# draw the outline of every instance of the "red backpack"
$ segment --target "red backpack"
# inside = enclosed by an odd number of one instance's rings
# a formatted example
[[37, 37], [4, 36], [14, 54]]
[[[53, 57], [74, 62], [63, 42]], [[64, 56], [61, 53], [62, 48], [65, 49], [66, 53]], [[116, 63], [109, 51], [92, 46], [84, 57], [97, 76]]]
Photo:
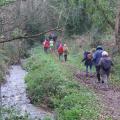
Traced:
[[49, 48], [50, 46], [50, 44], [48, 40], [45, 40], [44, 46], [45, 48]]
[[64, 50], [62, 45], [61, 43], [58, 49], [58, 53], [61, 54], [62, 54]]

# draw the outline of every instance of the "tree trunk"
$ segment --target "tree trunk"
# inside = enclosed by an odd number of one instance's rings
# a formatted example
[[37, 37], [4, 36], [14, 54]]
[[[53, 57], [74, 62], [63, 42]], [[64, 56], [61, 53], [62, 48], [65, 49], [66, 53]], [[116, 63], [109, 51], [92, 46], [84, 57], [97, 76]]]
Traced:
[[117, 49], [120, 54], [120, 10], [119, 10], [116, 18], [115, 31], [115, 36]]

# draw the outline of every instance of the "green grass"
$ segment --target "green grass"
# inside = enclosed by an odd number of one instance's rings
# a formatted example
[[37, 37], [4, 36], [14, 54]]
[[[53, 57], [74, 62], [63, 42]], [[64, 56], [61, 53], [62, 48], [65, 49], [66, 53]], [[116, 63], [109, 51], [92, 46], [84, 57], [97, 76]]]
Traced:
[[52, 55], [43, 53], [43, 52], [40, 47], [36, 47], [38, 48], [32, 49], [32, 56], [26, 61], [28, 61], [26, 65], [25, 66], [28, 71], [28, 75], [26, 77], [27, 88], [29, 97], [30, 97], [33, 103], [38, 105], [45, 104], [50, 108], [54, 110], [56, 114], [56, 119], [59, 120], [97, 120], [99, 115], [99, 107], [96, 101], [97, 101], [97, 97], [94, 92], [91, 91], [76, 82], [73, 77], [69, 70], [63, 65], [59, 62], [55, 61]]

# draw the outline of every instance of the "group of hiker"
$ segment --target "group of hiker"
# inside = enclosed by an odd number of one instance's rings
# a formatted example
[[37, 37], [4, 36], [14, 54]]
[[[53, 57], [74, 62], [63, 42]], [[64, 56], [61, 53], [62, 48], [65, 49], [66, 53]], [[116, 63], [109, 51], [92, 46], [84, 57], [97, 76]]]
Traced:
[[[46, 53], [48, 53], [48, 51], [51, 51], [52, 53], [56, 51], [57, 49], [58, 56], [60, 61], [64, 61], [66, 62], [67, 60], [68, 52], [68, 48], [66, 44], [65, 43], [63, 44], [61, 39], [59, 40], [57, 39], [57, 35], [55, 33], [51, 32], [49, 35], [49, 36], [46, 37], [43, 43], [44, 51]], [[64, 57], [64, 60], [63, 59]]]
[[90, 51], [85, 51], [84, 53], [84, 57], [82, 61], [83, 62], [85, 63], [86, 69], [86, 76], [88, 76], [88, 70], [89, 68], [91, 73], [93, 65], [95, 66], [96, 70], [96, 74], [98, 81], [98, 83], [104, 83], [106, 88], [108, 88], [108, 79], [110, 74], [111, 68], [111, 67], [113, 64], [111, 59], [108, 53], [109, 52], [104, 51], [102, 47], [103, 46], [97, 46], [96, 50], [95, 48]]
[[[90, 74], [92, 73], [92, 69], [93, 65], [95, 66], [96, 70], [96, 76], [99, 84], [100, 83], [104, 83], [107, 89], [108, 87], [108, 80], [110, 73], [111, 67], [113, 64], [111, 59], [108, 53], [109, 52], [104, 51], [102, 47], [103, 46], [97, 46], [97, 48], [94, 48], [90, 51], [85, 51], [83, 55], [84, 55], [83, 60], [82, 58], [82, 62], [84, 62], [86, 69], [86, 77], [88, 77], [89, 70], [90, 68]], [[62, 44], [62, 40], [58, 40], [57, 37], [57, 35], [53, 33], [50, 33], [48, 37], [45, 39], [43, 43], [44, 49], [44, 50], [47, 54], [49, 50], [50, 51], [52, 52], [57, 50], [58, 56], [60, 61], [63, 61], [63, 57], [64, 55], [64, 59], [65, 63], [67, 61], [67, 57], [69, 52], [68, 53], [68, 48], [66, 44]]]

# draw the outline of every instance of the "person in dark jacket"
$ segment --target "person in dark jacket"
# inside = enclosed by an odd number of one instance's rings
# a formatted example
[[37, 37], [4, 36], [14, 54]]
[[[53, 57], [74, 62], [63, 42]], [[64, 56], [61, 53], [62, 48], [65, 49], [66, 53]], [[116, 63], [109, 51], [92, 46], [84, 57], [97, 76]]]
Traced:
[[57, 39], [57, 34], [55, 32], [51, 32], [49, 35], [49, 40], [51, 40], [52, 39], [55, 43]]
[[107, 52], [105, 51], [103, 51], [102, 54], [102, 56], [99, 62], [100, 69], [101, 79], [102, 77], [101, 81], [102, 80], [101, 82], [105, 84], [105, 88], [108, 88], [108, 81], [111, 69], [111, 65], [112, 67], [113, 65], [111, 58], [109, 57]]
[[103, 49], [102, 46], [97, 46], [96, 50], [93, 55], [93, 60], [96, 70], [98, 82], [100, 83], [101, 80], [100, 75], [100, 69], [99, 62], [102, 56]]
[[83, 61], [86, 67], [86, 78], [88, 75], [88, 70], [90, 67], [90, 73], [92, 71], [92, 67], [93, 63], [92, 58], [92, 53], [89, 51], [85, 51], [84, 53], [84, 57], [82, 61], [82, 63]]

